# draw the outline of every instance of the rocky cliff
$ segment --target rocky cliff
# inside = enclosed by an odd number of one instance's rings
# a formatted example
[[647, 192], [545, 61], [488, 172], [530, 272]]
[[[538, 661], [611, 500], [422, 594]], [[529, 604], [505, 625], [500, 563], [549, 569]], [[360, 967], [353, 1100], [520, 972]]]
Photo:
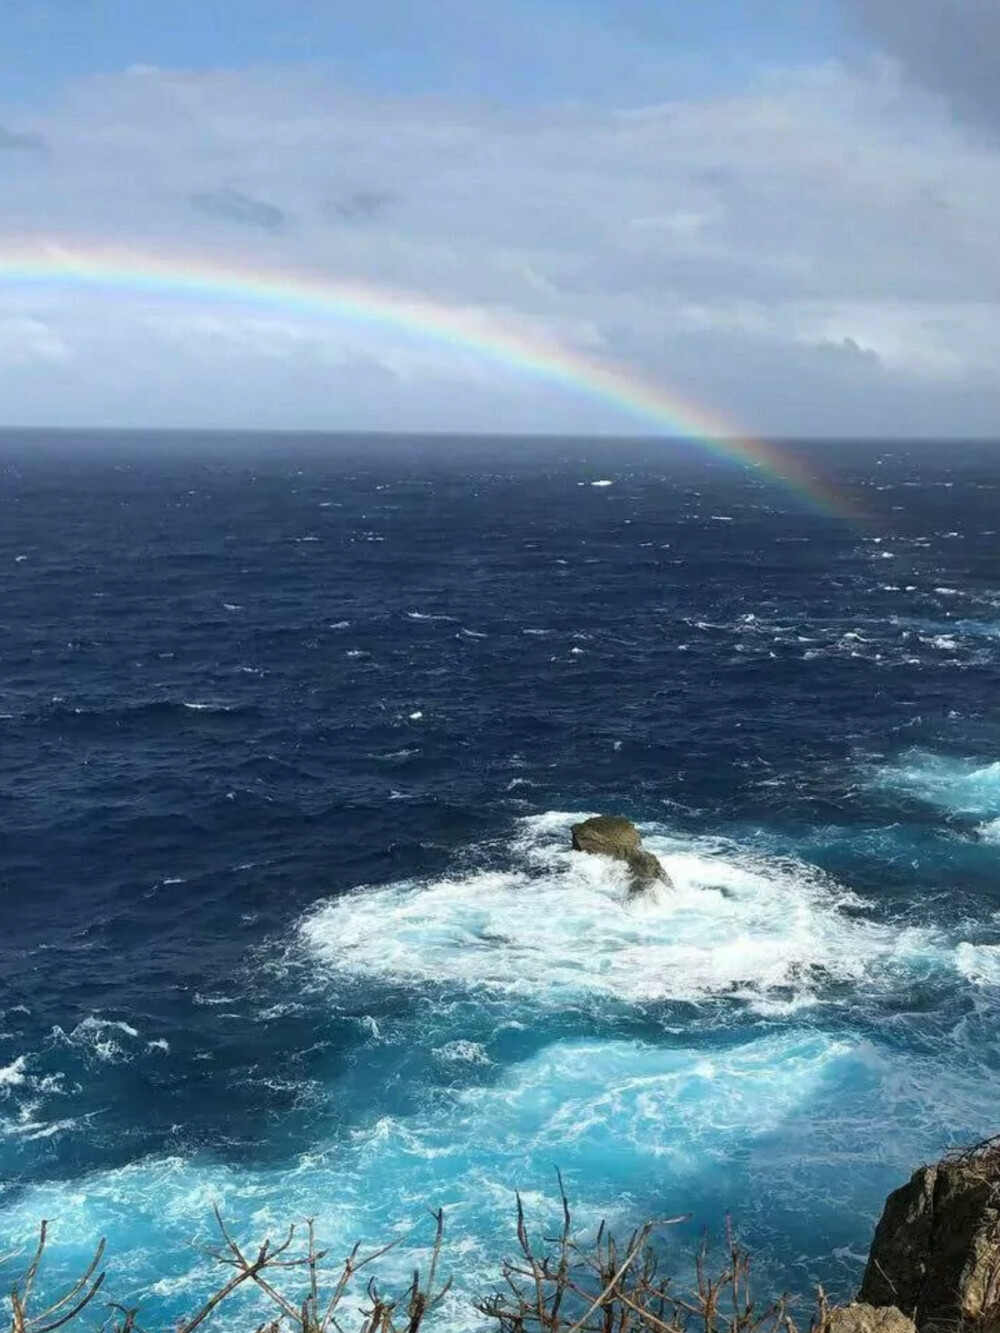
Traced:
[[968, 1152], [916, 1170], [909, 1182], [890, 1194], [875, 1233], [859, 1297], [867, 1307], [894, 1307], [912, 1319], [920, 1333], [940, 1333], [973, 1327], [986, 1333], [1000, 1333], [1000, 1140], [991, 1140]]

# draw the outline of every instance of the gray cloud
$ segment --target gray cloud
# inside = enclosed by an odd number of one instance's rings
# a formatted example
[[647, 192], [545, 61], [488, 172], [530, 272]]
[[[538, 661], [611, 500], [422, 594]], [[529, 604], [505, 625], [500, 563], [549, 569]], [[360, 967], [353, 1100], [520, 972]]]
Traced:
[[208, 191], [196, 192], [190, 196], [191, 205], [200, 212], [232, 222], [267, 231], [274, 232], [283, 228], [287, 220], [285, 212], [274, 204], [257, 199], [229, 186]]
[[17, 153], [41, 156], [47, 155], [49, 149], [47, 141], [41, 134], [25, 131], [12, 131], [0, 126], [0, 153]]
[[[301, 274], [415, 296], [529, 339], [547, 339], [612, 362], [763, 433], [863, 433], [895, 422], [900, 430], [1000, 431], [1000, 258], [994, 236], [1000, 208], [1000, 145], [970, 135], [881, 60], [850, 68], [832, 63], [785, 72], [750, 90], [629, 108], [538, 106], [516, 110], [446, 98], [352, 96], [309, 73], [291, 70], [189, 74], [155, 70], [79, 82], [32, 123], [60, 149], [45, 172], [13, 172], [0, 193], [0, 233], [71, 244], [91, 240], [140, 253], [198, 255], [241, 269]], [[475, 355], [460, 338], [422, 339], [390, 319], [360, 321], [213, 301], [210, 291], [162, 309], [150, 297], [2, 288], [0, 314], [13, 332], [0, 345], [5, 412], [25, 420], [80, 420], [392, 428], [614, 430], [630, 423], [607, 405]], [[330, 162], [343, 182], [391, 182], [330, 195]]]
[[843, 0], [854, 21], [904, 67], [911, 77], [933, 91], [944, 94], [958, 111], [1000, 131], [1000, 4], [995, 0]]
[[368, 189], [356, 191], [342, 198], [335, 200], [332, 211], [345, 220], [359, 222], [370, 221], [383, 214], [396, 200], [397, 196], [392, 191]]

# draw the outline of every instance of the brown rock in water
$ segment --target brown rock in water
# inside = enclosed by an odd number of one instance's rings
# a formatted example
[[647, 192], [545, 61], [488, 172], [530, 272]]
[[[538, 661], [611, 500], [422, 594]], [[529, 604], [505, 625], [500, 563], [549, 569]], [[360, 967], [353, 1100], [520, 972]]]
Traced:
[[669, 879], [665, 870], [655, 855], [643, 848], [628, 855], [626, 859], [636, 885], [640, 886], [654, 882], [669, 883]]
[[635, 826], [624, 817], [599, 815], [572, 826], [571, 834], [573, 850], [604, 855], [623, 860], [641, 849], [641, 837]]
[[874, 1238], [859, 1298], [874, 1305], [895, 1305], [912, 1316], [920, 1333], [934, 1333], [974, 1322], [979, 1331], [1000, 1330], [1000, 1146], [994, 1143], [964, 1156], [919, 1169], [907, 1184], [889, 1195]]
[[835, 1308], [830, 1311], [824, 1333], [916, 1333], [915, 1324], [894, 1306], [880, 1307], [862, 1303], [854, 1303], [849, 1305]]
[[670, 885], [669, 877], [659, 861], [653, 854], [642, 847], [641, 837], [635, 826], [624, 817], [600, 815], [588, 819], [573, 826], [571, 832], [573, 850], [605, 856], [626, 862], [632, 874], [632, 892], [638, 891], [657, 882]]

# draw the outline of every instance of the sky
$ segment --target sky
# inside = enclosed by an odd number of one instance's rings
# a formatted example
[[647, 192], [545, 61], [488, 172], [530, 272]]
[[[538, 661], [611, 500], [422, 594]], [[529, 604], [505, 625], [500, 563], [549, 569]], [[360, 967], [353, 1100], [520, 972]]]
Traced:
[[1000, 0], [362, 0], [0, 0], [0, 425], [611, 433], [663, 428], [592, 393], [411, 328], [253, 299], [192, 287], [182, 292], [40, 280], [16, 271], [15, 253], [116, 251], [128, 266], [243, 273], [365, 288], [375, 308], [385, 295], [428, 302], [511, 339], [563, 347], [751, 436], [1000, 436]]

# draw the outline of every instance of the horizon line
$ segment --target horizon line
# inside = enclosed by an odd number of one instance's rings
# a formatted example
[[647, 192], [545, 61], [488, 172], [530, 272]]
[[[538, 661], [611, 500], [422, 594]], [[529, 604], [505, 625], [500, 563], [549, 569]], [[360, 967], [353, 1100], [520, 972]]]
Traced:
[[[58, 425], [35, 423], [0, 424], [0, 435], [27, 433], [67, 434], [77, 432], [96, 434], [145, 434], [174, 435], [193, 434], [227, 436], [237, 435], [273, 437], [306, 436], [329, 438], [438, 439], [533, 441], [558, 441], [673, 444], [679, 446], [703, 444], [702, 437], [693, 431], [690, 435], [603, 431], [526, 430], [494, 431], [462, 427], [410, 430], [406, 428], [363, 427], [210, 425], [98, 425], [83, 422]], [[876, 434], [814, 435], [803, 433], [766, 435], [769, 443], [779, 445], [869, 444], [873, 445], [922, 443], [959, 444], [1000, 444], [999, 431], [996, 435], [976, 434]], [[723, 458], [735, 467], [746, 466], [744, 459]], [[737, 440], [743, 437], [735, 436], [718, 438]]]

